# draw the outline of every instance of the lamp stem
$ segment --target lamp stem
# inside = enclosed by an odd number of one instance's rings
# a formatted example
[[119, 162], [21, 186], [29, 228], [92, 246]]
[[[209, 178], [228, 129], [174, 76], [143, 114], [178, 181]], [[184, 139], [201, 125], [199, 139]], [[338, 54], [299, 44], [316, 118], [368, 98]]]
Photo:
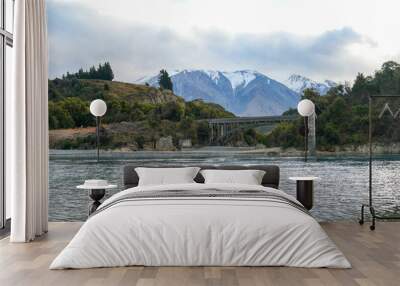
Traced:
[[369, 205], [372, 206], [372, 174], [373, 176], [372, 169], [372, 154], [373, 150], [372, 139], [372, 98], [370, 95], [369, 100]]
[[306, 116], [304, 117], [305, 133], [305, 147], [304, 158], [305, 162], [307, 162], [308, 148], [308, 116]]
[[96, 139], [97, 155], [97, 162], [99, 162], [99, 151], [100, 143], [99, 139], [100, 135], [100, 117], [98, 116], [96, 116]]

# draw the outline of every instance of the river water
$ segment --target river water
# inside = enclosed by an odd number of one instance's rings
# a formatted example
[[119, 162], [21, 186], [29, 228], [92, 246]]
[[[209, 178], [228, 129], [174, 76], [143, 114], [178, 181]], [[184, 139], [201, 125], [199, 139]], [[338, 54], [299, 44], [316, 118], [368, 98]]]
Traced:
[[[87, 179], [107, 179], [110, 183], [117, 184], [120, 188], [107, 192], [106, 197], [122, 190], [122, 166], [129, 164], [139, 164], [145, 166], [157, 164], [236, 164], [240, 165], [263, 164], [275, 164], [281, 168], [281, 174], [280, 189], [294, 196], [296, 184], [287, 178], [294, 176], [316, 176], [320, 178], [315, 184], [314, 188], [315, 192], [314, 207], [310, 212], [320, 221], [336, 221], [340, 220], [355, 221], [359, 215], [361, 203], [368, 201], [368, 160], [366, 156], [352, 156], [322, 157], [304, 163], [301, 157], [273, 157], [266, 154], [253, 154], [223, 149], [214, 149], [209, 152], [188, 151], [182, 152], [164, 152], [102, 153], [100, 164], [95, 160], [95, 151], [50, 151], [49, 210], [49, 221], [84, 221], [87, 217], [88, 205], [91, 201], [85, 190], [79, 190], [75, 187]], [[374, 157], [373, 174], [374, 204], [378, 207], [379, 211], [384, 214], [399, 213], [400, 199], [400, 156], [378, 156]]]

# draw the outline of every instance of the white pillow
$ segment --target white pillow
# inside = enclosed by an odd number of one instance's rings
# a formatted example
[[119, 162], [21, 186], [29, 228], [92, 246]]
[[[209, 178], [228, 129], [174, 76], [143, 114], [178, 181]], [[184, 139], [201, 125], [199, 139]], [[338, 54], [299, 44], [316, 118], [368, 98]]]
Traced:
[[156, 185], [175, 184], [195, 183], [194, 180], [200, 169], [201, 168], [195, 167], [173, 168], [151, 168], [139, 167], [134, 169], [138, 175], [139, 179], [138, 186]]
[[216, 183], [229, 183], [238, 184], [257, 185], [261, 185], [264, 176], [266, 172], [261, 170], [221, 170], [205, 169], [200, 172], [205, 180], [205, 184]]

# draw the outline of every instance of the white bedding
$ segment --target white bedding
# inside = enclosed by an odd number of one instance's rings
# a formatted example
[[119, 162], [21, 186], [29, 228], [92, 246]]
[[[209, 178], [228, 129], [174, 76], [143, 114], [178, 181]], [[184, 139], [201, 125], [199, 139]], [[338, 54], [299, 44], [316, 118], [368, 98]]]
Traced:
[[[68, 245], [51, 264], [49, 269], [105, 267], [134, 265], [157, 266], [274, 266], [350, 268], [350, 264], [316, 221], [309, 215], [289, 205], [260, 199], [236, 199], [228, 198], [188, 198], [182, 199], [168, 198], [133, 201], [124, 201], [111, 206], [88, 219]], [[119, 193], [105, 201], [100, 208], [131, 192], [162, 190], [202, 190], [212, 188], [235, 190], [272, 190], [278, 194], [295, 201], [293, 197], [281, 191], [254, 185], [210, 184], [192, 184], [135, 187]]]

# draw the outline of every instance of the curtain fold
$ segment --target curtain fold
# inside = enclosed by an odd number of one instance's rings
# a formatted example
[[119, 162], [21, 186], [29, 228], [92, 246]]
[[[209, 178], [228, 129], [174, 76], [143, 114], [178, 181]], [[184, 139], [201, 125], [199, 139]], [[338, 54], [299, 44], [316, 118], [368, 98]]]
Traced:
[[11, 189], [11, 231], [10, 242], [28, 242], [48, 231], [48, 225], [48, 59], [47, 30], [45, 0], [21, 0], [15, 2], [14, 49], [13, 93], [10, 102], [11, 109], [6, 117], [8, 130], [7, 134], [8, 138], [6, 148], [7, 152], [6, 165], [10, 169], [6, 179], [11, 181], [7, 184]]

